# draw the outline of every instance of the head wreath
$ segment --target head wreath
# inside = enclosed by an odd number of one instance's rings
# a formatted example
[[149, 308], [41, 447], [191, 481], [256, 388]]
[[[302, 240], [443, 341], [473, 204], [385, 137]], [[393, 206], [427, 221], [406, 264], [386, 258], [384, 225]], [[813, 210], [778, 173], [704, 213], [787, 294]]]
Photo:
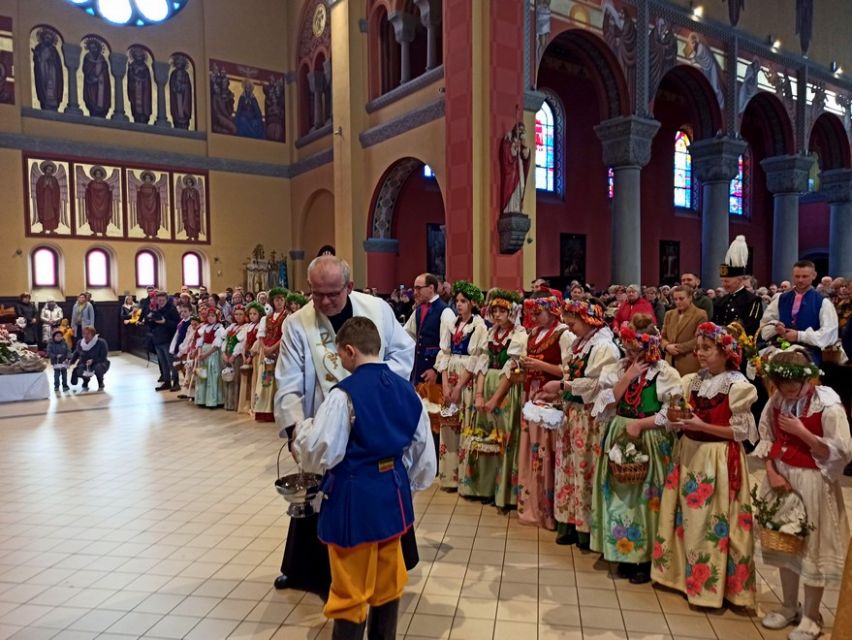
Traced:
[[470, 282], [463, 280], [454, 282], [452, 290], [454, 297], [460, 293], [467, 299], [478, 305], [482, 304], [484, 298], [481, 290]]
[[600, 327], [605, 325], [604, 310], [599, 304], [591, 302], [579, 300], [567, 300], [563, 306], [563, 311], [568, 314], [575, 315], [579, 317], [583, 323], [595, 327]]
[[742, 351], [738, 340], [723, 326], [717, 325], [711, 322], [700, 323], [696, 331], [696, 337], [703, 337], [713, 341], [723, 352], [727, 360], [732, 363], [735, 368], [739, 368], [742, 358]]
[[661, 339], [659, 333], [639, 333], [635, 329], [629, 322], [624, 322], [621, 326], [619, 335], [624, 348], [632, 350], [641, 350], [644, 354], [645, 361], [651, 363], [661, 360], [661, 353], [660, 349]]

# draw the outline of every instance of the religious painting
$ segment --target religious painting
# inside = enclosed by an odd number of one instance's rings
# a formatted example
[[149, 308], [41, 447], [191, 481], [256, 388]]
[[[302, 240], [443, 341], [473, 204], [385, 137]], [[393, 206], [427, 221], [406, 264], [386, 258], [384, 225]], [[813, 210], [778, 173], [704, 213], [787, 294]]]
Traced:
[[145, 47], [141, 45], [132, 45], [128, 51], [127, 80], [127, 94], [130, 114], [134, 122], [144, 124], [150, 124], [153, 111], [154, 97], [153, 66], [153, 54]]
[[123, 188], [120, 167], [95, 164], [74, 164], [75, 208], [75, 231], [77, 236], [124, 237]]
[[165, 88], [167, 100], [169, 107], [169, 119], [175, 129], [195, 130], [194, 93], [194, 67], [191, 59], [187, 54], [176, 53], [171, 56], [169, 80]]
[[712, 43], [703, 35], [694, 31], [681, 31], [678, 35], [679, 56], [684, 62], [700, 69], [711, 85], [721, 110], [725, 108], [725, 84], [723, 67], [724, 57], [721, 48]]
[[62, 39], [58, 32], [50, 26], [44, 25], [38, 25], [32, 29], [30, 36], [30, 50], [32, 54], [33, 73], [31, 74], [32, 86], [33, 107], [47, 111], [63, 112], [68, 104], [67, 97], [67, 81], [62, 53]]
[[105, 119], [111, 116], [113, 112], [113, 98], [112, 75], [110, 61], [111, 50], [105, 40], [95, 34], [84, 37], [80, 45], [83, 52], [81, 59], [81, 73], [77, 74], [78, 93], [84, 113], [91, 117]]
[[15, 87], [13, 61], [13, 41], [12, 20], [10, 17], [0, 16], [0, 104], [15, 104]]
[[129, 238], [160, 239], [171, 239], [171, 201], [169, 177], [168, 172], [145, 169], [126, 168], [125, 172], [128, 216], [127, 229]]
[[560, 236], [560, 274], [564, 281], [568, 282], [576, 280], [582, 283], [586, 283], [586, 235], [582, 234], [574, 234], [562, 233]]
[[210, 59], [211, 128], [216, 133], [280, 142], [285, 142], [284, 95], [284, 77], [282, 73]]
[[445, 225], [436, 223], [428, 223], [426, 226], [426, 251], [427, 258], [426, 271], [429, 273], [443, 276], [446, 272], [446, 238], [445, 233], [446, 229]]
[[174, 239], [203, 243], [209, 242], [209, 212], [207, 206], [208, 199], [207, 188], [207, 176], [202, 174], [173, 173], [174, 227]]
[[49, 235], [66, 236], [72, 234], [72, 206], [70, 184], [71, 166], [68, 162], [46, 159], [26, 158], [27, 212], [27, 235]]
[[680, 273], [680, 241], [660, 241], [660, 284], [673, 285], [679, 283]]

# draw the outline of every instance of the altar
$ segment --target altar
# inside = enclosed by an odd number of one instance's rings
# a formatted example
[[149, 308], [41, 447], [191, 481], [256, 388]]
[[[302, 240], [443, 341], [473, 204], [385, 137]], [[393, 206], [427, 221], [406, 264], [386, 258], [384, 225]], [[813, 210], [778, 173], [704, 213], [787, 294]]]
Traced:
[[49, 371], [39, 371], [41, 372], [8, 374], [0, 375], [0, 403], [22, 401], [43, 400], [49, 398], [50, 392]]

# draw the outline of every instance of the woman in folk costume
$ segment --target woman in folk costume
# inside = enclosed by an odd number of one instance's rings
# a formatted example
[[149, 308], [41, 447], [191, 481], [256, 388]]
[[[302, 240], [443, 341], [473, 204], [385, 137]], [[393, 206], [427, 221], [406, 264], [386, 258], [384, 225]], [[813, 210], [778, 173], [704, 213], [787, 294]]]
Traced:
[[211, 408], [216, 408], [224, 405], [223, 386], [221, 376], [222, 365], [221, 350], [226, 334], [225, 330], [220, 321], [221, 315], [220, 311], [214, 307], [210, 307], [202, 312], [205, 323], [198, 328], [196, 345], [198, 352], [196, 358], [196, 392], [195, 401], [196, 405]]
[[442, 374], [443, 402], [439, 455], [439, 478], [441, 489], [454, 491], [459, 487], [460, 461], [466, 458], [465, 442], [461, 442], [460, 434], [470, 428], [475, 416], [473, 408], [473, 383], [479, 360], [478, 355], [486, 342], [488, 330], [476, 307], [483, 302], [482, 292], [474, 285], [465, 281], [457, 281], [453, 286], [453, 293], [458, 314], [455, 324], [442, 332], [440, 345], [441, 350], [436, 359], [435, 370]]
[[274, 288], [269, 291], [269, 297], [273, 306], [273, 311], [262, 318], [258, 329], [257, 336], [260, 347], [257, 361], [259, 372], [255, 389], [254, 413], [256, 422], [274, 422], [273, 409], [273, 404], [275, 393], [275, 369], [278, 356], [281, 338], [283, 334], [283, 323], [288, 314], [286, 308], [288, 292], [282, 288]]
[[197, 315], [190, 316], [190, 324], [185, 337], [178, 349], [177, 356], [177, 360], [183, 361], [183, 376], [181, 384], [181, 391], [177, 398], [181, 399], [190, 399], [194, 401], [195, 397], [196, 376], [195, 369], [196, 364], [198, 331], [202, 323], [201, 318]]
[[[761, 439], [753, 455], [765, 460], [766, 474], [763, 493], [793, 491], [801, 498], [807, 522], [816, 527], [807, 535], [803, 550], [797, 554], [775, 552], [764, 548], [762, 554], [765, 563], [779, 567], [783, 594], [782, 607], [764, 616], [762, 623], [766, 628], [779, 629], [798, 622], [798, 627], [789, 634], [790, 640], [813, 640], [821, 634], [820, 604], [825, 586], [837, 588], [842, 578], [849, 529], [840, 481], [845, 466], [852, 458], [852, 440], [844, 407], [837, 393], [829, 387], [818, 385], [820, 372], [803, 346], [773, 353], [764, 367], [764, 372], [776, 389], [762, 412], [759, 429]], [[798, 603], [800, 580], [804, 585], [804, 599], [802, 608]]]
[[[567, 327], [560, 322], [562, 301], [561, 296], [556, 291], [542, 291], [524, 302], [525, 323], [532, 324], [527, 343], [527, 355], [521, 359], [524, 376], [523, 399], [524, 403], [532, 401], [549, 381], [559, 381], [563, 374], [563, 358], [568, 354], [575, 337]], [[552, 531], [557, 527], [554, 517], [555, 455], [554, 432], [539, 422], [531, 421], [522, 416], [518, 468], [518, 517], [522, 524], [537, 525]]]
[[255, 301], [247, 305], [246, 311], [248, 320], [245, 326], [245, 338], [243, 348], [243, 364], [238, 371], [241, 377], [239, 398], [237, 412], [242, 413], [250, 413], [253, 407], [258, 372], [260, 368], [259, 355], [260, 343], [257, 338], [260, 322], [265, 313], [264, 307]]
[[[618, 563], [618, 574], [636, 584], [649, 583], [653, 544], [658, 523], [662, 490], [672, 457], [675, 438], [666, 428], [666, 410], [671, 400], [682, 396], [681, 378], [677, 370], [661, 358], [661, 338], [654, 325], [654, 319], [644, 314], [636, 314], [629, 323], [623, 324], [619, 335], [627, 357], [604, 368], [599, 379], [599, 392], [591, 414], [600, 424], [605, 424], [603, 446], [596, 465], [592, 504], [591, 549], [602, 554], [606, 560]], [[636, 441], [641, 452], [649, 457], [649, 471], [641, 484], [621, 484], [609, 471], [610, 450], [619, 445], [614, 454], [623, 450], [631, 441]]]
[[590, 411], [598, 391], [598, 379], [604, 367], [617, 362], [620, 356], [611, 330], [607, 327], [602, 305], [595, 300], [585, 301], [570, 300], [563, 305], [563, 318], [575, 338], [566, 356], [562, 381], [551, 381], [545, 388], [546, 393], [564, 392], [566, 423], [555, 436], [555, 517], [558, 524], [556, 543], [566, 545], [577, 544], [579, 549], [588, 550], [591, 519], [592, 489], [595, 461], [599, 455], [601, 435], [600, 426], [591, 417]]
[[489, 501], [494, 500], [499, 509], [517, 505], [517, 478], [518, 448], [520, 433], [521, 386], [513, 376], [526, 349], [526, 331], [516, 324], [513, 313], [521, 298], [513, 292], [494, 289], [489, 294], [487, 309], [493, 324], [479, 352], [479, 361], [476, 375], [474, 400], [475, 416], [462, 435], [466, 457], [462, 462], [462, 475], [459, 485], [459, 495], [479, 498]]
[[223, 376], [224, 410], [233, 411], [237, 410], [241, 393], [241, 378], [240, 369], [243, 364], [247, 330], [248, 326], [246, 322], [246, 311], [244, 305], [238, 304], [232, 308], [233, 323], [226, 329], [226, 337], [222, 347], [223, 372], [230, 368], [230, 373], [227, 377]]
[[757, 439], [757, 431], [751, 408], [757, 397], [756, 390], [740, 371], [741, 349], [736, 339], [724, 328], [709, 322], [698, 326], [697, 357], [702, 368], [697, 374], [688, 374], [682, 378], [683, 396], [691, 408], [692, 417], [672, 424], [683, 433], [675, 448], [675, 460], [665, 481], [652, 563], [652, 581], [685, 593], [690, 604], [721, 609], [724, 599], [737, 606], [753, 608], [755, 604], [754, 544], [748, 471], [742, 441]]

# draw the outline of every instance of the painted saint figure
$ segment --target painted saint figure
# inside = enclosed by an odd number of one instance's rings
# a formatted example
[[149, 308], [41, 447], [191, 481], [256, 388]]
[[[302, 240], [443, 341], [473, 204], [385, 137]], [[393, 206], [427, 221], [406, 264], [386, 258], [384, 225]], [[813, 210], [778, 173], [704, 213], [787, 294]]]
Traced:
[[89, 38], [85, 44], [88, 51], [84, 58], [83, 65], [83, 99], [91, 117], [105, 118], [110, 109], [111, 105], [111, 83], [108, 63], [103, 54], [104, 46], [100, 41], [94, 38]]
[[131, 113], [135, 122], [148, 124], [152, 113], [152, 80], [151, 73], [148, 63], [148, 54], [143, 47], [135, 46], [130, 49], [131, 60], [128, 66], [128, 79], [127, 90]]
[[190, 62], [184, 55], [175, 55], [173, 61], [174, 67], [169, 81], [170, 95], [170, 110], [174, 128], [188, 129], [191, 121], [193, 110], [193, 95], [191, 79], [187, 68]]
[[49, 161], [41, 162], [40, 168], [42, 172], [36, 183], [36, 205], [37, 220], [42, 226], [43, 231], [48, 233], [57, 231], [61, 218], [61, 187], [56, 176], [57, 170], [56, 163]]
[[501, 211], [507, 213], [521, 212], [528, 174], [531, 161], [530, 149], [527, 145], [525, 135], [525, 125], [519, 121], [515, 126], [504, 138], [501, 142], [500, 154], [501, 174]]
[[235, 117], [235, 122], [238, 135], [246, 137], [263, 139], [265, 136], [265, 128], [263, 119], [263, 115], [258, 102], [254, 94], [254, 84], [247, 78], [242, 82], [243, 92], [239, 99]]
[[182, 181], [183, 187], [181, 194], [181, 207], [183, 224], [188, 239], [197, 241], [201, 231], [202, 212], [199, 192], [196, 186], [196, 179], [192, 176], [188, 175], [183, 177]]
[[211, 100], [212, 117], [211, 128], [215, 133], [237, 134], [237, 128], [234, 122], [234, 95], [229, 86], [229, 79], [223, 70], [214, 67], [210, 78]]
[[33, 50], [33, 59], [36, 94], [42, 110], [57, 111], [64, 95], [64, 78], [61, 58], [56, 46], [58, 39], [56, 33], [48, 29], [40, 29], [37, 34], [38, 43]]
[[137, 213], [139, 225], [147, 238], [154, 238], [158, 235], [161, 224], [161, 197], [159, 189], [156, 184], [156, 177], [151, 171], [143, 171], [140, 176], [143, 184], [137, 189]]
[[87, 185], [85, 190], [86, 220], [94, 235], [101, 234], [105, 237], [108, 225], [112, 222], [113, 209], [112, 211], [113, 197], [112, 187], [105, 179], [107, 174], [103, 167], [95, 166], [90, 173], [92, 180]]
[[265, 98], [264, 104], [265, 108], [265, 135], [266, 139], [276, 141], [284, 141], [285, 137], [284, 132], [284, 127], [283, 78], [274, 78], [269, 83], [264, 86], [263, 90]]

